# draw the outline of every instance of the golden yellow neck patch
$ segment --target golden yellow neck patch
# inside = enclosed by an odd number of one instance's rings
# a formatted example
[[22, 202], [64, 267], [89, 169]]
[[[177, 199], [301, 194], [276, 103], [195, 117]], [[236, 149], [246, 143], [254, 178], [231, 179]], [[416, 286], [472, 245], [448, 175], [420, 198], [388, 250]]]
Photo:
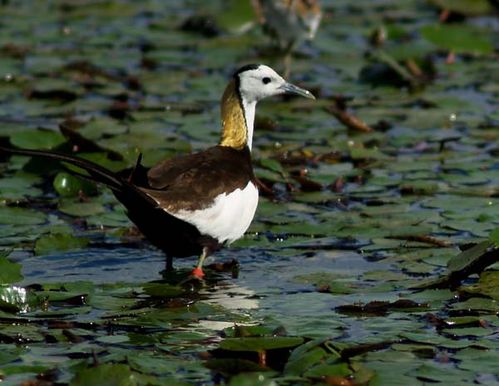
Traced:
[[248, 138], [247, 139], [248, 133], [247, 126], [242, 105], [236, 89], [236, 84], [233, 79], [226, 88], [221, 101], [221, 108], [222, 130], [220, 145], [230, 147], [237, 149], [242, 149], [247, 146]]

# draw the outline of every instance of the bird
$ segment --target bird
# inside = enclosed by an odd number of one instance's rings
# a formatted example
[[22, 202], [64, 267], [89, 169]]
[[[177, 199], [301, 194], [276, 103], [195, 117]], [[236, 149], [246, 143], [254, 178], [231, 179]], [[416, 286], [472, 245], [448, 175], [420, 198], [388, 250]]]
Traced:
[[306, 40], [312, 40], [315, 36], [322, 18], [322, 11], [318, 0], [251, 0], [258, 21], [263, 27], [264, 31], [268, 32], [277, 42], [278, 48], [284, 55], [285, 76], [289, 76], [290, 71], [291, 53], [299, 44]]
[[227, 84], [221, 100], [221, 113], [222, 129], [219, 143], [202, 151], [166, 159], [150, 168], [143, 166], [140, 155], [134, 167], [120, 172], [113, 172], [95, 163], [75, 156], [53, 151], [25, 149], [1, 146], [0, 153], [46, 158], [73, 165], [87, 173], [71, 170], [75, 174], [106, 186], [125, 207], [128, 216], [149, 242], [164, 252], [166, 256], [166, 270], [173, 270], [173, 258], [197, 255], [198, 261], [190, 276], [204, 280], [203, 262], [208, 256], [243, 236], [252, 221], [256, 211], [259, 196], [256, 177], [253, 171], [251, 156], [256, 103], [264, 98], [284, 94], [294, 94], [308, 98], [315, 99], [312, 93], [287, 81], [271, 68], [263, 64], [248, 64], [238, 69]]

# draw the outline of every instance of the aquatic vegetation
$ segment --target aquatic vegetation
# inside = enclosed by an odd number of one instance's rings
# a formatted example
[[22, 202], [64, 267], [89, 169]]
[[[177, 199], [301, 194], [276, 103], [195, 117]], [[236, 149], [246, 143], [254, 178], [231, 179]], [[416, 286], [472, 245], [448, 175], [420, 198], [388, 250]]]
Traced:
[[[313, 44], [299, 47], [293, 59], [292, 81], [312, 90], [320, 98], [312, 104], [299, 98], [260, 106], [256, 121], [254, 157], [262, 201], [247, 236], [208, 262], [205, 287], [183, 281], [195, 259], [177, 260], [179, 270], [163, 276], [164, 256], [141, 238], [109, 191], [70, 176], [63, 165], [0, 155], [0, 378], [3, 384], [50, 384], [93, 385], [112, 378], [117, 385], [228, 383], [232, 385], [311, 384], [492, 384], [498, 381], [497, 354], [499, 186], [497, 108], [499, 64], [493, 43], [493, 5], [485, 1], [450, 1], [354, 2], [339, 0], [323, 3], [324, 18]], [[243, 33], [236, 27], [254, 19], [248, 2], [153, 2], [149, 1], [5, 2], [0, 5], [0, 142], [23, 147], [71, 151], [116, 171], [133, 165], [140, 152], [149, 166], [165, 157], [205, 148], [219, 140], [219, 97], [232, 70], [247, 62], [264, 62], [279, 68], [280, 58], [263, 56], [258, 49], [268, 41], [257, 27]], [[212, 33], [204, 33], [195, 22], [185, 28], [185, 21], [196, 15], [210, 18]], [[362, 122], [366, 131], [347, 122]]]

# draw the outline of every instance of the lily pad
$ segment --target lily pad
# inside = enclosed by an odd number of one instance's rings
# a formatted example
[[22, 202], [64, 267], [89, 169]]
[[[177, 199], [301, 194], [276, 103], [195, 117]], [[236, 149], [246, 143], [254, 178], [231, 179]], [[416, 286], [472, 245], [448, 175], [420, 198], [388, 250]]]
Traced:
[[276, 381], [272, 379], [274, 374], [270, 372], [256, 372], [252, 373], [242, 373], [235, 376], [230, 380], [229, 386], [277, 386]]
[[60, 211], [66, 214], [77, 217], [84, 217], [96, 215], [104, 212], [105, 210], [102, 204], [95, 202], [80, 202], [77, 200], [66, 199], [61, 201], [58, 208]]
[[46, 216], [44, 213], [30, 209], [16, 207], [12, 207], [0, 206], [0, 224], [19, 225], [38, 225], [42, 224], [46, 222]]
[[303, 343], [303, 338], [297, 337], [247, 337], [245, 338], [229, 338], [222, 341], [220, 345], [220, 348], [231, 351], [244, 351], [257, 352], [275, 349], [295, 347]]
[[491, 232], [490, 235], [490, 239], [494, 244], [496, 248], [499, 248], [499, 228], [497, 228]]
[[65, 251], [79, 249], [83, 248], [89, 244], [89, 239], [80, 237], [76, 237], [70, 234], [64, 233], [50, 233], [52, 234], [45, 235], [38, 239], [35, 244], [35, 251], [36, 255], [44, 255], [55, 252], [60, 251]]
[[[499, 243], [495, 230], [499, 225], [497, 103], [499, 65], [495, 53], [495, 5], [490, 0], [433, 0], [424, 6], [421, 1], [321, 1], [323, 19], [314, 40], [296, 45], [289, 62], [260, 46], [265, 40], [249, 1], [173, 1], [92, 0], [53, 2], [0, 2], [0, 142], [64, 151], [93, 161], [115, 172], [133, 166], [142, 151], [145, 165], [216, 145], [220, 137], [220, 98], [234, 70], [246, 63], [267, 63], [281, 74], [289, 64], [288, 81], [315, 92], [317, 101], [280, 96], [258, 104], [251, 158], [257, 176], [261, 179], [259, 207], [248, 232], [240, 241], [209, 256], [211, 271], [201, 287], [187, 279], [196, 257], [174, 259], [175, 272], [164, 272], [164, 255], [138, 233], [109, 189], [62, 191], [58, 175], [54, 196], [53, 179], [59, 172], [69, 180], [73, 166], [33, 158], [0, 154], [0, 244], [6, 251], [9, 282], [0, 288], [0, 377], [5, 384], [56, 383], [167, 385], [235, 384], [338, 385], [494, 384], [499, 345], [496, 338], [497, 304], [495, 252]], [[339, 99], [374, 129], [369, 133], [355, 133], [338, 124], [325, 109]], [[198, 16], [216, 24], [212, 36], [180, 29], [181, 24]], [[369, 32], [381, 25], [376, 47], [366, 54]], [[378, 70], [367, 84], [357, 80], [362, 69]], [[228, 272], [226, 261], [238, 260], [241, 271]], [[339, 312], [344, 305], [355, 306], [356, 313]], [[47, 243], [43, 258], [32, 253]], [[488, 241], [487, 249], [469, 249]], [[83, 248], [82, 240], [91, 240], [91, 248]], [[412, 289], [431, 280], [435, 285]]]
[[0, 284], [7, 284], [14, 283], [20, 281], [23, 277], [21, 271], [22, 266], [18, 263], [12, 262], [8, 258], [4, 256], [0, 256]]
[[10, 140], [13, 145], [17, 147], [23, 148], [34, 149], [51, 149], [65, 142], [65, 138], [59, 133], [54, 131], [48, 130], [37, 129], [35, 130], [29, 130], [21, 131], [10, 136]]
[[458, 13], [463, 15], [470, 16], [476, 16], [486, 14], [492, 12], [493, 8], [490, 2], [486, 0], [429, 0], [441, 9], [450, 11]]
[[494, 52], [494, 47], [491, 34], [489, 31], [472, 26], [466, 25], [455, 25], [439, 24], [437, 25], [427, 25], [421, 28], [421, 33], [423, 37], [439, 47], [459, 53], [490, 54]]
[[167, 298], [176, 297], [185, 293], [185, 289], [181, 287], [167, 284], [157, 283], [149, 283], [143, 287], [144, 292], [148, 295], [154, 297]]
[[481, 296], [487, 296], [499, 302], [499, 271], [484, 271], [480, 276], [479, 281], [475, 284], [470, 286], [462, 287], [463, 290], [467, 292]]
[[75, 377], [71, 380], [70, 385], [73, 386], [107, 385], [112, 386], [134, 386], [138, 384], [137, 380], [134, 374], [128, 366], [120, 364], [101, 364], [96, 367], [84, 369], [76, 373]]
[[[294, 349], [289, 358], [284, 369], [284, 373], [290, 375], [302, 375], [314, 366], [322, 364], [328, 358], [332, 357], [332, 355], [328, 355], [328, 352], [323, 348], [321, 346], [324, 341], [320, 339], [318, 340], [311, 341], [301, 345]], [[338, 359], [339, 355], [335, 358]]]

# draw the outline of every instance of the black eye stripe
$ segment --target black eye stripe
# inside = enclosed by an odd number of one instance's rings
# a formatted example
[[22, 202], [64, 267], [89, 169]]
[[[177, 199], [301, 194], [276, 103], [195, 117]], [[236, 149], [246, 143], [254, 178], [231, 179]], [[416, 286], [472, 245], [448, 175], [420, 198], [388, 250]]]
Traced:
[[266, 84], [270, 83], [271, 81], [272, 80], [268, 77], [264, 77], [262, 80], [263, 83]]

